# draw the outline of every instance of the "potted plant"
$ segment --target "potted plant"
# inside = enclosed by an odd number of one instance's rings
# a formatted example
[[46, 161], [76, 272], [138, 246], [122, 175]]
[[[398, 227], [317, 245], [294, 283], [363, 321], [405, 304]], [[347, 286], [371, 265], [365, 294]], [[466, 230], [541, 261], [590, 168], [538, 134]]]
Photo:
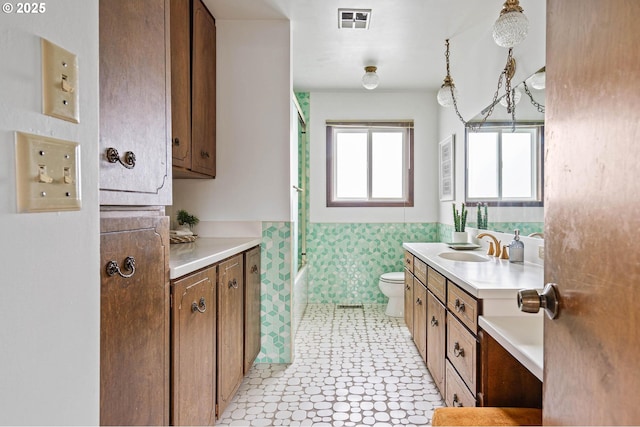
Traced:
[[191, 231], [193, 226], [195, 226], [200, 220], [194, 215], [189, 214], [186, 210], [179, 210], [177, 213], [177, 220], [178, 224], [184, 228], [188, 227]]
[[452, 205], [453, 211], [454, 227], [454, 231], [452, 234], [452, 243], [468, 243], [468, 236], [467, 232], [465, 232], [467, 216], [467, 211], [463, 202], [461, 206], [461, 211], [457, 211], [455, 202]]

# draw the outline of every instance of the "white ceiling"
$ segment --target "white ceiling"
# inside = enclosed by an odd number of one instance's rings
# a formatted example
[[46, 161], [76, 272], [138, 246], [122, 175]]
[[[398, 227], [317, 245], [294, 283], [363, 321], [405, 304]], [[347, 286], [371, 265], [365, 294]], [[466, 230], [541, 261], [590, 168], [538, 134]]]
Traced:
[[[216, 19], [289, 19], [292, 23], [293, 53], [293, 85], [295, 90], [362, 90], [361, 79], [366, 65], [377, 65], [380, 84], [377, 90], [435, 90], [441, 85], [446, 72], [444, 56], [444, 40], [451, 38], [452, 62], [456, 45], [470, 49], [486, 45], [488, 39], [492, 42], [491, 28], [501, 9], [504, 0], [203, 0]], [[338, 8], [353, 8], [372, 9], [371, 21], [369, 30], [353, 29], [338, 29]], [[536, 3], [544, 4], [543, 0], [520, 0], [527, 15], [527, 7], [538, 7]]]

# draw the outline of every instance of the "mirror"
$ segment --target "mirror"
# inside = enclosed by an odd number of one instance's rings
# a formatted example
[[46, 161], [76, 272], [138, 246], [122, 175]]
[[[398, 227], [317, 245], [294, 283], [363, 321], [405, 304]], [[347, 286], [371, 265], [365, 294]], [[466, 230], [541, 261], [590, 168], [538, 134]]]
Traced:
[[[478, 219], [478, 201], [486, 202], [487, 206], [482, 204], [480, 208], [480, 221], [484, 223], [484, 213], [487, 212], [487, 230], [509, 233], [518, 228], [524, 236], [534, 233], [542, 233], [544, 229], [544, 209], [542, 205], [543, 137], [543, 128], [541, 128], [537, 147], [532, 144], [520, 144], [522, 152], [512, 149], [503, 151], [499, 148], [493, 152], [485, 147], [507, 147], [508, 137], [512, 130], [512, 114], [507, 113], [506, 102], [500, 103], [501, 99], [493, 107], [493, 112], [485, 124], [476, 131], [465, 131], [465, 180], [475, 177], [470, 186], [465, 183], [465, 200], [469, 208], [469, 226], [477, 229]], [[545, 87], [544, 67], [514, 88], [520, 93], [516, 95], [517, 102], [515, 112], [516, 122], [515, 129], [520, 134], [526, 133], [526, 128], [544, 124]], [[501, 200], [503, 186], [502, 181], [510, 183], [514, 180], [507, 179], [508, 169], [488, 166], [482, 170], [481, 166], [493, 162], [494, 166], [501, 163], [513, 165], [514, 157], [519, 161], [531, 162], [531, 167], [521, 167], [531, 171], [531, 195], [529, 200], [506, 199]], [[486, 197], [471, 194], [478, 183], [477, 176], [487, 176], [487, 171], [497, 176], [489, 179], [498, 190], [485, 191]], [[478, 124], [492, 105], [489, 105], [469, 122], [472, 126]], [[484, 148], [480, 149], [479, 132], [486, 132], [481, 135], [494, 139], [499, 142], [482, 142]], [[487, 160], [487, 152], [490, 152], [491, 160]], [[508, 150], [511, 161], [506, 161]], [[541, 201], [537, 202], [530, 200], [537, 198]]]

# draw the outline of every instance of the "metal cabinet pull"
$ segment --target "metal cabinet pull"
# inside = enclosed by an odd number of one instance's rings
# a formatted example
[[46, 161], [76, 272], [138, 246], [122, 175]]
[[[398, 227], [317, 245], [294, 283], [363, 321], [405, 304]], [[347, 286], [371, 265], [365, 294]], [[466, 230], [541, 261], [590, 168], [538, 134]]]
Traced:
[[432, 327], [434, 327], [438, 325], [438, 320], [434, 317], [436, 316], [432, 316], [431, 322], [430, 323]]
[[464, 357], [464, 349], [460, 347], [459, 343], [458, 342], [454, 342], [454, 347], [453, 352], [456, 358], [457, 357]]
[[229, 288], [239, 289], [238, 288], [238, 283], [236, 278], [229, 280], [229, 285], [228, 283]]
[[419, 298], [416, 299], [416, 304], [419, 305], [423, 304], [422, 303], [422, 300]]
[[202, 158], [209, 158], [210, 156], [208, 152], [203, 150], [202, 149], [201, 153], [200, 153]]
[[135, 259], [130, 256], [125, 258], [123, 265], [123, 270], [132, 272], [128, 274], [124, 274], [120, 268], [117, 262], [113, 260], [109, 261], [106, 265], [106, 272], [108, 276], [113, 276], [117, 274], [124, 278], [128, 278], [132, 277], [135, 273]]
[[131, 151], [126, 151], [123, 157], [124, 161], [120, 159], [118, 151], [114, 147], [109, 147], [106, 151], [106, 158], [110, 163], [114, 163], [119, 162], [123, 166], [128, 169], [133, 169], [135, 166], [136, 158], [135, 154]]
[[459, 400], [457, 394], [454, 393], [453, 397], [452, 406], [455, 407], [461, 407], [463, 406], [461, 402]]
[[464, 302], [461, 302], [457, 297], [455, 300], [455, 308], [456, 312], [460, 313], [465, 311], [465, 306]]
[[195, 313], [196, 311], [200, 313], [205, 313], [206, 311], [206, 302], [204, 297], [202, 297], [199, 302], [199, 304], [194, 301], [191, 307], [191, 311]]
[[174, 138], [173, 142], [175, 146], [179, 146], [180, 144], [180, 139], [176, 137], [177, 138]]
[[405, 288], [407, 291], [411, 290], [410, 284], [409, 286], [408, 283], [405, 287]]
[[255, 264], [251, 267], [250, 272], [251, 273], [257, 273], [258, 271], [257, 265]]

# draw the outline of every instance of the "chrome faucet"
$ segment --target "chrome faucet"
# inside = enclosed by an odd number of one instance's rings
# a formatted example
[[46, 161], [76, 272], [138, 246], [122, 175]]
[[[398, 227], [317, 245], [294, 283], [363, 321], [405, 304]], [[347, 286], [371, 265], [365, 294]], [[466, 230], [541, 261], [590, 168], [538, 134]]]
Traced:
[[[489, 242], [489, 248], [487, 254], [488, 255], [494, 256], [496, 257], [500, 257], [501, 251], [501, 242], [493, 235], [489, 233], [481, 233], [476, 236], [477, 239], [480, 239], [484, 237], [488, 237], [492, 239], [492, 242]], [[495, 251], [494, 248], [494, 243], [495, 245]]]

